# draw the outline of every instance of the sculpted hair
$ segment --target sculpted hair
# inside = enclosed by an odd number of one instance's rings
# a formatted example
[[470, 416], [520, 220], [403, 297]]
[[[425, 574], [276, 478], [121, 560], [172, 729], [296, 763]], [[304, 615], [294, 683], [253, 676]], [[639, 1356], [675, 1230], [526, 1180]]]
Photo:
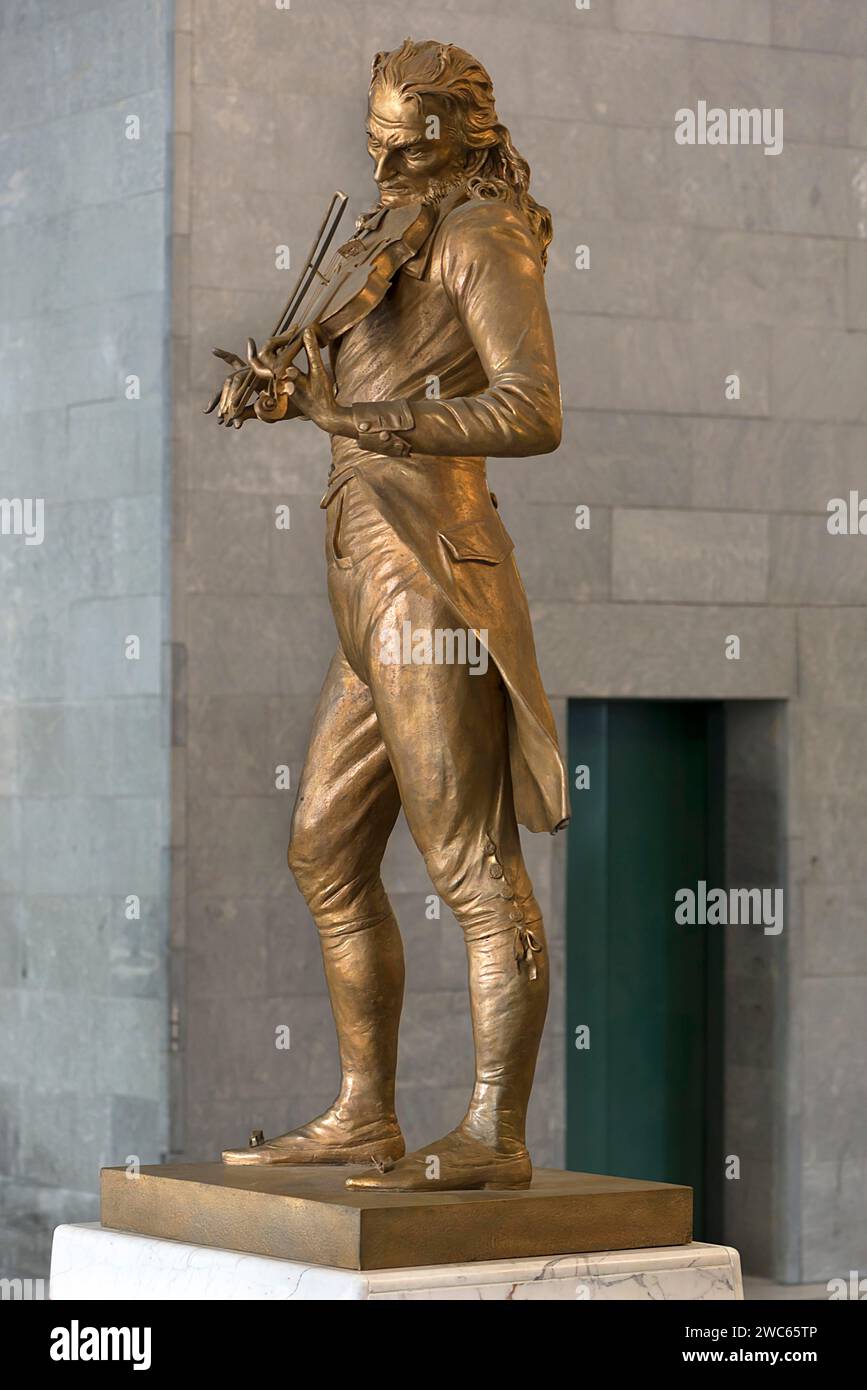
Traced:
[[478, 198], [502, 200], [521, 210], [537, 240], [543, 267], [552, 237], [552, 221], [550, 211], [536, 202], [529, 192], [530, 166], [514, 146], [508, 129], [497, 119], [492, 80], [483, 65], [457, 46], [428, 41], [416, 43], [407, 38], [398, 50], [377, 53], [373, 59], [370, 93], [379, 85], [391, 89], [401, 97], [421, 101], [424, 96], [436, 96], [456, 118], [468, 146], [479, 154], [466, 181], [467, 191]]

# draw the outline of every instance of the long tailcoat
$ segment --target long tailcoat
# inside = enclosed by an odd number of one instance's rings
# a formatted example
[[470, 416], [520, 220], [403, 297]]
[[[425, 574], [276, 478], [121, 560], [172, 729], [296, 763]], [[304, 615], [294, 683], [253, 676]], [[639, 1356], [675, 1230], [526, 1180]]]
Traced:
[[555, 830], [569, 819], [568, 791], [553, 717], [539, 674], [526, 595], [513, 555], [513, 544], [495, 508], [486, 478], [485, 456], [530, 456], [556, 449], [560, 435], [561, 411], [555, 356], [537, 243], [524, 216], [504, 202], [462, 198], [446, 204], [426, 245], [402, 271], [383, 302], [331, 349], [338, 402], [352, 405], [357, 437], [334, 436], [332, 475], [322, 505], [353, 475], [447, 599], [463, 625], [481, 634], [509, 694], [510, 761], [517, 819], [531, 830]]

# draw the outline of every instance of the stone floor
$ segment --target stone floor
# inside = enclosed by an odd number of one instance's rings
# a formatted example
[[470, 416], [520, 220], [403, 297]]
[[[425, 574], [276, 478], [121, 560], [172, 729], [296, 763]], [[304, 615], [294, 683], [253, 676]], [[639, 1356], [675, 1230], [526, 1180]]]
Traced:
[[784, 1285], [775, 1283], [771, 1280], [753, 1277], [744, 1277], [744, 1293], [745, 1301], [785, 1301], [789, 1300], [824, 1301], [828, 1299], [828, 1291], [825, 1284]]

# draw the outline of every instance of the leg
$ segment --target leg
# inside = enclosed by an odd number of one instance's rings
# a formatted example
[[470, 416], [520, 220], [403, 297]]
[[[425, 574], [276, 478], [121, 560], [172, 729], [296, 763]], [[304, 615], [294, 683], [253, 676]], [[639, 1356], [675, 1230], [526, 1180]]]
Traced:
[[295, 809], [288, 859], [319, 930], [324, 966], [338, 1037], [342, 1076], [340, 1092], [331, 1108], [306, 1126], [253, 1148], [226, 1151], [222, 1158], [228, 1163], [348, 1163], [397, 1158], [405, 1151], [393, 1106], [398, 1032], [404, 985], [403, 950], [398, 928], [380, 878], [381, 859], [399, 809], [398, 791], [379, 731], [369, 690], [350, 668], [339, 648], [323, 686]]
[[509, 773], [506, 693], [496, 667], [475, 675], [467, 664], [383, 664], [376, 655], [389, 646], [383, 642], [383, 625], [433, 632], [456, 628], [456, 618], [422, 575], [390, 602], [379, 623], [372, 624], [367, 673], [383, 738], [398, 782], [407, 820], [439, 894], [456, 915], [466, 939], [476, 1065], [475, 1083], [467, 1111], [457, 1130], [397, 1163], [390, 1172], [347, 1179], [350, 1186], [390, 1190], [429, 1190], [484, 1186], [526, 1186], [532, 1170], [525, 1144], [526, 1113], [547, 1006], [548, 969], [541, 915], [522, 859]]

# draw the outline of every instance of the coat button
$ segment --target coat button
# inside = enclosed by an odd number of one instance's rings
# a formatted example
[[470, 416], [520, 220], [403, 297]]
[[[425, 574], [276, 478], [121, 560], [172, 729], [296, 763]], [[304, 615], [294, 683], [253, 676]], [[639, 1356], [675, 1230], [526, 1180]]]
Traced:
[[492, 841], [488, 840], [485, 845], [484, 852], [486, 855], [491, 856], [496, 854], [496, 847]]
[[494, 864], [490, 870], [490, 876], [495, 879], [501, 879], [505, 873], [499, 864]]

